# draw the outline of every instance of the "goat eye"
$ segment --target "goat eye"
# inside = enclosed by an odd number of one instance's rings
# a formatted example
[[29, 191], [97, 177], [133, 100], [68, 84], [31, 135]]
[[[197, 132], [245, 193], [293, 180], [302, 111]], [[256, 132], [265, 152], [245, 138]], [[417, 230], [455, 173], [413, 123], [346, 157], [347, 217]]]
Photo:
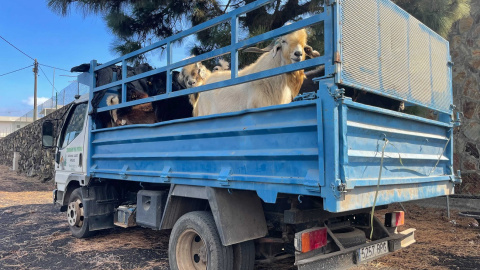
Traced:
[[287, 42], [284, 40], [282, 40], [282, 43], [285, 44]]

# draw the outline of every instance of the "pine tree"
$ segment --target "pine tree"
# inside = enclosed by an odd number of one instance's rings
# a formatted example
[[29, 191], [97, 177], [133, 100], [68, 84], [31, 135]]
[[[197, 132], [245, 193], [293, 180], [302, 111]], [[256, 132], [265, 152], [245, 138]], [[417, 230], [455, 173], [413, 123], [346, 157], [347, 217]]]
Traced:
[[[102, 15], [116, 39], [112, 44], [112, 50], [123, 55], [223, 14], [231, 10], [252, 2], [255, 0], [48, 0], [48, 5], [51, 10], [64, 16], [68, 15], [72, 8], [82, 11], [84, 15], [93, 14]], [[270, 4], [250, 12], [239, 18], [242, 38], [248, 38], [280, 27], [289, 21], [296, 21], [309, 16], [313, 13], [323, 12], [323, 0], [302, 1], [296, 0], [278, 0]], [[393, 1], [445, 38], [448, 34], [453, 23], [468, 14], [470, 10], [470, 0], [395, 0]], [[198, 41], [190, 49], [191, 54], [198, 55], [230, 44], [230, 35], [231, 31], [229, 23], [223, 23], [195, 35]], [[323, 48], [323, 33], [321, 27], [310, 29], [311, 35], [308, 42], [316, 49]], [[249, 54], [240, 55], [240, 63], [249, 64], [257, 56]], [[141, 61], [145, 59], [135, 59]]]
[[470, 0], [394, 0], [394, 2], [443, 37], [447, 38], [453, 23], [470, 14]]

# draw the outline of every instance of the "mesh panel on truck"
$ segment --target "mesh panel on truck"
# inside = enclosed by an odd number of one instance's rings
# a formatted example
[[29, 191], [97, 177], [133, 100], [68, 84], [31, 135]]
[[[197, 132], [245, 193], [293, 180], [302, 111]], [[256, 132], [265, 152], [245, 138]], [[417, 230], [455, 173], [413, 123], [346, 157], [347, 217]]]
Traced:
[[349, 0], [343, 0], [340, 7], [341, 25], [341, 52], [342, 60], [341, 83], [347, 85], [418, 104], [440, 111], [449, 113], [452, 99], [449, 59], [449, 43], [389, 0], [367, 0], [363, 1]]

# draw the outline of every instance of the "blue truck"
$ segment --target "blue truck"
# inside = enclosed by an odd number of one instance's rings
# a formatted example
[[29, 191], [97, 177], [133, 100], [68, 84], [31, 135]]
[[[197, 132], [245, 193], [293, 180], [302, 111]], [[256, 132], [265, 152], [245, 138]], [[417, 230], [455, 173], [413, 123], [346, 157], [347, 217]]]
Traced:
[[[256, 260], [271, 261], [295, 255], [295, 265], [300, 269], [336, 269], [347, 268], [390, 253], [414, 243], [414, 229], [396, 230], [403, 224], [404, 212], [388, 212], [383, 221], [372, 213], [391, 204], [453, 194], [455, 185], [461, 181], [460, 173], [453, 170], [453, 128], [459, 124], [452, 98], [451, 63], [449, 43], [389, 0], [336, 0], [326, 1], [323, 12], [257, 36], [239, 40], [239, 16], [273, 1], [259, 0], [141, 49], [101, 65], [92, 60], [88, 71], [80, 75], [78, 81], [91, 88], [89, 95], [78, 98], [70, 108], [58, 138], [53, 137], [53, 122], [44, 123], [43, 137], [44, 147], [57, 147], [54, 200], [67, 214], [67, 220], [73, 236], [81, 238], [91, 236], [95, 231], [115, 227], [141, 226], [157, 230], [172, 229], [169, 244], [170, 269], [253, 269]], [[318, 85], [316, 91], [299, 96], [291, 103], [247, 110], [146, 124], [106, 127], [99, 124], [96, 115], [114, 110], [202, 92], [263, 79], [285, 73], [322, 66], [325, 74], [314, 79]], [[325, 38], [322, 56], [245, 76], [238, 76], [238, 52], [263, 41], [282, 36], [296, 30], [320, 24]], [[224, 54], [231, 55], [231, 79], [173, 92], [171, 71]], [[231, 45], [179, 61], [172, 61], [172, 44], [178, 40], [224, 22], [231, 23]], [[95, 73], [119, 62], [125, 75], [129, 59], [160, 47], [166, 50], [167, 63], [163, 66], [134, 76], [126, 76], [97, 87]], [[347, 88], [404, 102], [405, 106], [426, 109], [435, 115], [433, 119], [360, 103], [346, 96]], [[127, 83], [160, 73], [167, 73], [166, 93], [135, 100], [127, 100]], [[120, 104], [107, 106], [104, 100], [93, 100], [100, 91], [123, 94]]]

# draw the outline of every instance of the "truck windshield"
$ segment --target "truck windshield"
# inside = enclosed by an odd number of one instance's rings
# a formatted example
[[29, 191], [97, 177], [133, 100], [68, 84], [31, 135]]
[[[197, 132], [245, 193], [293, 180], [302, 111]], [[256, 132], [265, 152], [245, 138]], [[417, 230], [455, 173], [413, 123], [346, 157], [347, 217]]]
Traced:
[[67, 121], [66, 127], [62, 134], [62, 138], [60, 144], [61, 148], [65, 147], [73, 141], [81, 132], [83, 128], [87, 107], [87, 103], [83, 103], [77, 105], [74, 110], [70, 115]]

